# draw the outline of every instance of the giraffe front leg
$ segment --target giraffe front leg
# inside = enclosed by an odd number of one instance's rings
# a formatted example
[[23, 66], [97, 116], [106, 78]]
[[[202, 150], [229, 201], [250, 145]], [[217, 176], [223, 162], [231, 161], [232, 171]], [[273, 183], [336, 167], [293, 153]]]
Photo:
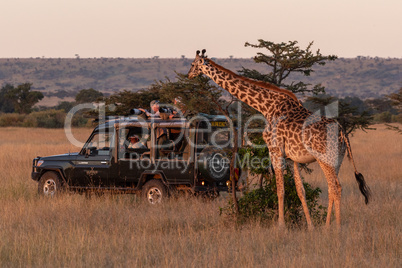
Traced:
[[294, 176], [297, 193], [302, 205], [306, 219], [309, 231], [314, 229], [311, 219], [306, 199], [304, 185], [303, 187], [303, 182], [300, 173], [300, 169], [298, 163], [294, 162]]
[[331, 218], [333, 203], [334, 203], [333, 194], [332, 194], [330, 189], [328, 189], [328, 197], [329, 199], [328, 208], [326, 222], [326, 227], [329, 227], [331, 222]]
[[285, 196], [284, 183], [283, 173], [284, 159], [277, 153], [273, 153], [271, 150], [271, 155], [272, 163], [274, 168], [276, 179], [277, 192], [278, 200], [278, 223], [280, 228], [281, 228], [285, 227], [284, 210], [284, 194]]

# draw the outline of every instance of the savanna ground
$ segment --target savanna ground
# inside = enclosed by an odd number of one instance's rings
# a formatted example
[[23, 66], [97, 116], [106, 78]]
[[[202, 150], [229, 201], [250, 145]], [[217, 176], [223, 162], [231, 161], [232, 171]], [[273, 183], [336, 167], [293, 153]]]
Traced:
[[[42, 156], [77, 151], [67, 140], [63, 130], [14, 128], [0, 128], [0, 267], [50, 267], [114, 266], [209, 267], [401, 267], [402, 195], [402, 136], [380, 125], [376, 125], [377, 130], [366, 133], [359, 131], [351, 138], [353, 152], [358, 169], [365, 177], [373, 193], [372, 203], [365, 205], [354, 178], [352, 165], [345, 159], [340, 174], [342, 186], [342, 229], [337, 233], [334, 222], [330, 229], [319, 226], [312, 232], [302, 229], [279, 230], [275, 225], [265, 225], [254, 223], [238, 226], [229, 219], [219, 215], [219, 208], [226, 205], [225, 196], [209, 203], [196, 199], [170, 200], [167, 204], [151, 207], [139, 201], [133, 196], [108, 196], [89, 198], [76, 194], [69, 194], [53, 199], [40, 198], [37, 193], [37, 183], [30, 179], [32, 159], [38, 155]], [[325, 179], [317, 164], [313, 164], [313, 174], [303, 176], [307, 182], [322, 189], [321, 203], [327, 204], [327, 187]], [[74, 131], [78, 139], [84, 142], [91, 130], [78, 129]]]

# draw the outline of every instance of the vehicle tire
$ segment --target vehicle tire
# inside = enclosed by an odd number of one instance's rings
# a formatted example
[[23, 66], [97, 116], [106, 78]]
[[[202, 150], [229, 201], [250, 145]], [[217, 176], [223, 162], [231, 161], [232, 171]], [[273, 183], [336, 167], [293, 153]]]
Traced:
[[47, 197], [52, 197], [60, 195], [64, 190], [63, 182], [62, 181], [59, 174], [56, 172], [52, 171], [48, 171], [43, 174], [40, 179], [38, 185], [38, 191], [39, 195]]
[[148, 203], [153, 205], [165, 202], [168, 197], [168, 191], [166, 187], [161, 180], [157, 179], [152, 179], [154, 180], [151, 180], [146, 183], [145, 184], [142, 189], [142, 195], [143, 197]]

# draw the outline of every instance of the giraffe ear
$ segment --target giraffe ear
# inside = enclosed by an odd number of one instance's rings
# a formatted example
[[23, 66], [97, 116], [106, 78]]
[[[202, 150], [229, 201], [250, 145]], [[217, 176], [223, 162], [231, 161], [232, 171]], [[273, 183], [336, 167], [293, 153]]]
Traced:
[[206, 49], [203, 49], [202, 51], [202, 55], [200, 56], [205, 57]]

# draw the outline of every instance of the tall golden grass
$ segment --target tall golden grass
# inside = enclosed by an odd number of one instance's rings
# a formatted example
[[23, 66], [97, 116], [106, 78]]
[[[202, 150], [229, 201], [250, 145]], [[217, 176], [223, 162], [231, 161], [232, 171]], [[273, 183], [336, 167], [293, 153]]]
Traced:
[[[139, 201], [133, 196], [108, 196], [88, 198], [77, 194], [69, 194], [53, 199], [40, 198], [37, 194], [37, 184], [30, 179], [32, 159], [38, 155], [42, 156], [77, 151], [75, 147], [69, 144], [62, 130], [13, 128], [0, 128], [0, 267], [40, 266], [55, 267], [61, 266], [76, 267], [88, 266], [189, 267], [389, 267], [401, 267], [402, 195], [402, 150], [401, 135], [385, 129], [383, 125], [376, 125], [377, 130], [366, 133], [359, 131], [351, 139], [354, 157], [359, 171], [363, 173], [374, 195], [373, 202], [366, 206], [355, 181], [351, 164], [345, 159], [340, 175], [342, 186], [342, 229], [338, 232], [334, 224], [328, 229], [318, 225], [313, 232], [302, 230], [280, 230], [274, 226], [268, 227], [255, 223], [238, 226], [219, 214], [219, 208], [225, 205], [226, 199], [222, 197], [212, 202], [205, 202], [195, 199], [172, 200], [160, 206], [152, 207]], [[327, 203], [327, 188], [326, 181], [318, 166], [313, 164], [314, 174], [306, 175], [304, 180], [323, 189], [322, 202]], [[74, 134], [83, 142], [90, 133], [90, 129], [76, 129]]]

